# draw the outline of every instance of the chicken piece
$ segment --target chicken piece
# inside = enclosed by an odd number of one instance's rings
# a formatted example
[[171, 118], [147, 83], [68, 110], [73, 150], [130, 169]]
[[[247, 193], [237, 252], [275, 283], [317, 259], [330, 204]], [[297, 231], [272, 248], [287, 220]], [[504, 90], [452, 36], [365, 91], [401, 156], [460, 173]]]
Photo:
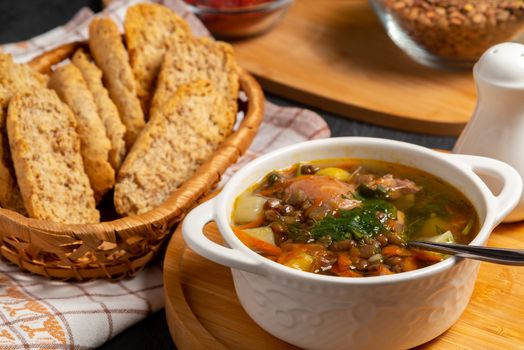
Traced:
[[421, 187], [416, 184], [412, 181], [407, 179], [401, 179], [393, 177], [391, 174], [387, 174], [381, 177], [376, 177], [370, 174], [360, 175], [357, 181], [359, 184], [364, 186], [373, 191], [382, 191], [387, 193], [388, 197], [392, 199], [396, 199], [401, 196], [409, 194], [413, 194], [421, 190]]
[[352, 198], [352, 193], [356, 190], [354, 185], [325, 176], [309, 175], [304, 175], [289, 180], [286, 187], [284, 199], [289, 202], [295, 205], [308, 201], [311, 205], [306, 211], [306, 215], [314, 219], [321, 219], [329, 213], [340, 209], [349, 210], [361, 205], [360, 201]]

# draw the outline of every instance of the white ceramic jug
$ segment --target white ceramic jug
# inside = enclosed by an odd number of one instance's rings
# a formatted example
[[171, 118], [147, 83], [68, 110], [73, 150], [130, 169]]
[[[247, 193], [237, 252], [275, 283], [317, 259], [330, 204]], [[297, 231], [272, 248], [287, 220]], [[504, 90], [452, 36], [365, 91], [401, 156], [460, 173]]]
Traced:
[[[476, 64], [473, 71], [477, 89], [477, 104], [474, 114], [460, 136], [453, 150], [454, 153], [458, 153], [487, 156], [503, 161], [513, 166], [524, 179], [524, 45], [516, 43], [502, 43], [487, 50]], [[513, 212], [508, 215], [503, 222], [512, 222], [524, 219], [524, 197], [521, 197], [520, 203]], [[494, 192], [499, 190], [500, 183], [494, 174], [487, 172], [480, 174]]]

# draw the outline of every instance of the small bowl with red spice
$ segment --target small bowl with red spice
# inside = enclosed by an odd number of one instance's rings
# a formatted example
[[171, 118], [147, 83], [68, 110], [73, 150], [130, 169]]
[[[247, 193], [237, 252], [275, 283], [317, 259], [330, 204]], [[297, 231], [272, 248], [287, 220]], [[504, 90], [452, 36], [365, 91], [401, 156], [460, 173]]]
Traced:
[[199, 18], [206, 26], [215, 37], [226, 39], [236, 39], [254, 36], [264, 33], [272, 28], [282, 20], [293, 0], [185, 0], [189, 7]]

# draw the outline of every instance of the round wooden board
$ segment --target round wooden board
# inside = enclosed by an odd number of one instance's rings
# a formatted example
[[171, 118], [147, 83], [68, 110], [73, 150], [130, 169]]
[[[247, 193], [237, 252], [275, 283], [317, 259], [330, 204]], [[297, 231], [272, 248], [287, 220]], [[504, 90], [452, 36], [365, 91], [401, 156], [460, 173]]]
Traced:
[[275, 94], [348, 117], [366, 122], [409, 131], [440, 135], [458, 135], [472, 115], [477, 97], [471, 71], [455, 72], [432, 69], [416, 63], [404, 54], [388, 37], [366, 0], [296, 0], [282, 22], [271, 31], [261, 36], [233, 43], [236, 56], [240, 64], [254, 74], [265, 90]]
[[[256, 325], [241, 307], [236, 296], [230, 269], [213, 263], [199, 256], [186, 246], [181, 234], [179, 226], [168, 245], [164, 262], [164, 277], [166, 309], [166, 313], [169, 329], [178, 349], [182, 350], [189, 349], [257, 349], [261, 348], [274, 349], [297, 349], [292, 346], [275, 338]], [[209, 224], [206, 228], [206, 232], [210, 238], [217, 242], [222, 242], [214, 224]]]
[[[292, 346], [271, 336], [252, 321], [242, 308], [236, 296], [230, 270], [201, 257], [188, 248], [183, 241], [179, 225], [168, 246], [164, 263], [164, 274], [166, 313], [170, 332], [179, 350], [195, 349], [297, 349]], [[441, 336], [419, 347], [419, 349], [446, 350], [463, 349], [475, 349], [508, 350], [524, 349], [524, 267], [513, 267], [482, 263], [477, 283], [470, 304], [457, 323]], [[524, 223], [500, 225], [492, 235], [489, 242], [489, 246], [524, 248]], [[221, 238], [213, 222], [205, 228], [206, 235], [217, 242], [221, 242]]]

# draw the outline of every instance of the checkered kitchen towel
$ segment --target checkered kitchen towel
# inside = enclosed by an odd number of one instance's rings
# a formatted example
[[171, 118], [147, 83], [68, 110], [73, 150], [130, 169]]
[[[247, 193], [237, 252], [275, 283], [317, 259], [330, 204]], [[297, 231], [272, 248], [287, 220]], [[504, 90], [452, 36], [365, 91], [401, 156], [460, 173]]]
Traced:
[[[160, 266], [151, 266], [132, 279], [118, 282], [99, 280], [81, 283], [71, 283], [48, 280], [44, 278], [20, 272], [17, 267], [0, 261], [0, 349], [88, 349], [98, 347], [126, 328], [163, 307], [162, 274]], [[237, 169], [258, 155], [283, 146], [311, 139], [331, 136], [326, 124], [317, 114], [304, 109], [280, 107], [266, 102], [266, 116], [258, 134], [248, 152], [234, 165], [228, 171], [224, 179]], [[86, 39], [88, 25], [93, 14], [89, 9], [82, 9], [70, 22], [63, 26], [25, 42], [5, 45], [1, 49], [12, 54], [18, 62], [24, 62], [44, 52], [64, 43]], [[196, 35], [208, 35], [207, 29], [186, 8], [180, 0], [165, 0], [160, 2], [180, 13], [190, 23]], [[127, 7], [139, 1], [116, 1], [103, 11], [121, 25]]]

